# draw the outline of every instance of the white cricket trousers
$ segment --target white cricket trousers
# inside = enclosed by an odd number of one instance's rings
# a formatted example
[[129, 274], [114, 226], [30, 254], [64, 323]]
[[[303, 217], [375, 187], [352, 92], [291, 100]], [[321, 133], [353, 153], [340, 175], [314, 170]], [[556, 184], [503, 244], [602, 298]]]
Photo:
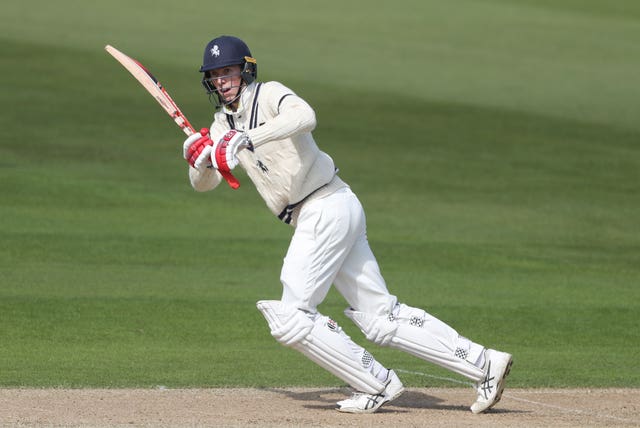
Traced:
[[[404, 324], [393, 334], [404, 341], [394, 347], [463, 375], [475, 381], [483, 377], [484, 347], [461, 336], [451, 327], [421, 310], [404, 305], [396, 306], [397, 298], [389, 293], [366, 237], [366, 222], [363, 208], [354, 193], [348, 187], [339, 190], [328, 196], [311, 200], [304, 204], [299, 214], [295, 231], [282, 268], [281, 279], [283, 286], [282, 303], [313, 314], [318, 314], [317, 306], [323, 301], [333, 283], [354, 310], [366, 314], [368, 319], [385, 318], [395, 309], [400, 319], [416, 317], [420, 320], [420, 325]], [[372, 374], [382, 380], [388, 373], [368, 352], [345, 335], [346, 345], [353, 349], [353, 359], [360, 362], [366, 356]]]
[[395, 295], [390, 295], [366, 236], [366, 222], [363, 206], [348, 186], [324, 197], [310, 200], [303, 204], [297, 220], [297, 225], [282, 267], [281, 280], [283, 287], [282, 302], [311, 313], [317, 312], [317, 307], [325, 298], [332, 284], [336, 287], [351, 307], [358, 311], [378, 315], [389, 313], [398, 301]]

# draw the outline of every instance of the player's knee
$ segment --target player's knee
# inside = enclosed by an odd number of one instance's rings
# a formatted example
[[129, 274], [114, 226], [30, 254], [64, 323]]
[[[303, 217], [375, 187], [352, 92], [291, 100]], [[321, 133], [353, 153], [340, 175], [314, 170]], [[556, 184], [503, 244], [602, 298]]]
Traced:
[[397, 329], [400, 324], [408, 324], [418, 327], [422, 327], [428, 315], [424, 310], [408, 306], [404, 304], [397, 304], [390, 313], [383, 315], [375, 315], [357, 311], [351, 308], [345, 309], [345, 315], [354, 321], [364, 334], [367, 339], [381, 346], [388, 346], [395, 335]]
[[294, 307], [288, 306], [279, 301], [258, 301], [257, 306], [267, 321], [272, 335], [277, 341], [286, 346], [292, 346], [304, 339], [310, 333], [314, 326], [314, 321], [310, 318], [308, 314]]
[[360, 329], [365, 335], [367, 339], [379, 345], [384, 346], [388, 345], [394, 335], [395, 331], [397, 328], [397, 324], [389, 319], [389, 317], [384, 315], [375, 315], [357, 311], [351, 308], [345, 309], [345, 315], [351, 319]]

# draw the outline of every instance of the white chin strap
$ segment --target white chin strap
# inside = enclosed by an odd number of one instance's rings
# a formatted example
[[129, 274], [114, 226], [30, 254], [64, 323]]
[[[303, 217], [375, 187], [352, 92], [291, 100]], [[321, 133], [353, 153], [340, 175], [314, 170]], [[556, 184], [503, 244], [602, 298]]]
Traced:
[[455, 372], [477, 382], [483, 378], [484, 370], [475, 364], [482, 363], [484, 348], [459, 335], [454, 329], [422, 310], [402, 304], [397, 304], [392, 312], [385, 316], [378, 316], [356, 311], [350, 308], [345, 311], [345, 315], [354, 321], [368, 339], [379, 345], [396, 348]]
[[373, 394], [380, 394], [385, 388], [384, 383], [371, 373], [370, 368], [374, 361], [371, 355], [352, 341], [332, 319], [318, 314], [309, 314], [295, 308], [284, 305], [281, 301], [258, 301], [257, 306], [267, 321], [273, 337], [284, 345], [294, 348], [319, 365], [347, 383], [358, 391]]

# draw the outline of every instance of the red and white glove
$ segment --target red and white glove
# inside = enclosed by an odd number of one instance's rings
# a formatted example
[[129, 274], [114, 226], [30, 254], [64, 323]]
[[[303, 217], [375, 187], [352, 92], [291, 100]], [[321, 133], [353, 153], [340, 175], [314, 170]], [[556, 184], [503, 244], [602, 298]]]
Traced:
[[235, 168], [239, 162], [237, 158], [237, 155], [240, 150], [247, 148], [253, 152], [253, 146], [248, 136], [243, 132], [235, 130], [230, 130], [217, 142], [213, 146], [211, 157], [212, 166], [220, 171], [229, 171]]
[[211, 167], [211, 155], [214, 142], [209, 138], [209, 129], [203, 127], [198, 133], [194, 133], [185, 140], [183, 144], [183, 156], [190, 166], [199, 169], [203, 167]]

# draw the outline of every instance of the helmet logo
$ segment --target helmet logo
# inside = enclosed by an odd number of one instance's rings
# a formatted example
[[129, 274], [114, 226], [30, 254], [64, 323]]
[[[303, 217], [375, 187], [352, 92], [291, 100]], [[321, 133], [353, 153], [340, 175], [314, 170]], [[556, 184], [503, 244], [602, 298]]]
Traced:
[[220, 55], [220, 51], [218, 45], [214, 45], [213, 48], [210, 49], [211, 56], [219, 57], [218, 56]]

